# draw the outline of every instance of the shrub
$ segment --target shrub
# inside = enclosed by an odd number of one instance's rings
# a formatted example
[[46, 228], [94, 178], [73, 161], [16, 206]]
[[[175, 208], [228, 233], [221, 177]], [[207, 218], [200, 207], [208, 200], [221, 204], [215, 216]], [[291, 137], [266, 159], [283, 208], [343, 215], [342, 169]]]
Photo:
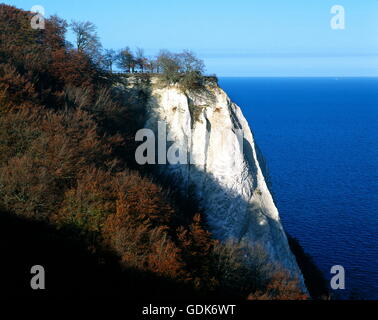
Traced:
[[12, 108], [21, 107], [23, 108], [35, 106], [37, 95], [36, 90], [34, 84], [30, 80], [30, 75], [28, 77], [19, 73], [13, 65], [7, 64], [0, 64], [0, 114], [8, 111], [12, 109]]
[[299, 280], [291, 277], [289, 273], [285, 271], [277, 271], [272, 277], [266, 286], [263, 291], [257, 291], [254, 293], [249, 295], [248, 300], [307, 300], [309, 299], [308, 295], [302, 292], [299, 285]]
[[[108, 143], [98, 137], [96, 124], [86, 112], [79, 110], [56, 113], [39, 108], [32, 111], [19, 111], [14, 114], [10, 113], [3, 117], [0, 122], [0, 130], [3, 134], [4, 140], [0, 141], [0, 147], [6, 156], [0, 167], [0, 193], [2, 197], [1, 201], [6, 209], [15, 211], [25, 215], [41, 217], [49, 215], [59, 204], [66, 189], [73, 185], [79, 173], [89, 164], [95, 164], [99, 166], [106, 166], [111, 164], [111, 149]], [[17, 141], [14, 145], [11, 141]]]
[[201, 122], [201, 116], [203, 112], [203, 110], [207, 107], [205, 106], [201, 106], [195, 105], [191, 103], [189, 103], [189, 110], [191, 117], [191, 122], [192, 128], [196, 122]]
[[214, 251], [215, 262], [217, 277], [220, 281], [221, 288], [230, 294], [238, 296], [245, 297], [252, 291], [261, 289], [264, 285], [267, 279], [269, 279], [275, 267], [271, 264], [264, 248], [258, 244], [253, 245], [243, 241], [239, 242], [235, 241], [229, 241], [225, 243], [219, 243], [215, 246]]
[[[300, 297], [294, 281], [285, 280], [283, 287], [278, 285], [284, 278], [279, 274], [267, 285], [271, 270], [265, 253], [262, 248], [235, 242], [222, 244], [212, 239], [192, 199], [183, 204], [178, 197], [173, 197], [154, 180], [145, 174], [130, 170], [129, 157], [134, 155], [131, 139], [133, 131], [143, 119], [145, 104], [149, 94], [149, 79], [139, 76], [140, 88], [121, 92], [113, 89], [111, 80], [104, 79], [101, 69], [84, 50], [73, 50], [64, 40], [67, 23], [56, 16], [46, 20], [46, 30], [34, 30], [30, 28], [30, 13], [0, 4], [0, 47], [0, 123], [0, 209], [30, 220], [40, 220], [68, 237], [81, 242], [91, 253], [102, 251], [115, 253], [123, 269], [130, 268], [168, 278], [181, 283], [189, 283], [202, 292], [223, 291], [239, 297], [251, 292], [257, 297]], [[188, 51], [178, 55], [163, 52], [158, 63], [167, 82], [177, 84], [183, 90], [194, 90], [196, 94], [209, 94], [203, 78], [203, 63]], [[192, 118], [197, 119], [202, 108], [191, 106]]]
[[213, 290], [218, 286], [218, 282], [212, 269], [213, 258], [212, 254], [217, 241], [213, 240], [210, 233], [203, 228], [200, 214], [196, 214], [193, 218], [193, 222], [186, 228], [182, 226], [178, 228], [177, 233], [179, 248], [181, 249], [183, 258], [187, 265], [187, 267], [190, 272], [190, 276], [196, 288], [202, 290], [209, 291]]
[[203, 77], [200, 72], [196, 71], [192, 71], [184, 73], [180, 79], [179, 84], [180, 88], [183, 92], [188, 91], [193, 91], [201, 89], [204, 85], [204, 81]]
[[117, 207], [117, 213], [109, 216], [106, 221], [104, 232], [105, 240], [109, 247], [113, 250], [120, 256], [123, 267], [132, 267], [141, 270], [153, 272], [163, 276], [178, 280], [183, 276], [183, 264], [180, 259], [179, 250], [169, 238], [164, 227], [152, 227], [147, 220], [136, 221], [129, 212], [127, 206], [122, 200], [118, 200]]

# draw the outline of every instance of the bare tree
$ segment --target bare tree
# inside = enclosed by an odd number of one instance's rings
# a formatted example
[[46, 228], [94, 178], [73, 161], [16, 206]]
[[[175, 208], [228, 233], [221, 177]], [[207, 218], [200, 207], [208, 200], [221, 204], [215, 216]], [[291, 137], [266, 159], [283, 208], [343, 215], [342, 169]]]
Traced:
[[147, 62], [147, 60], [144, 55], [144, 50], [140, 48], [137, 48], [136, 53], [135, 60], [136, 62], [139, 67], [140, 71], [143, 73]]
[[205, 69], [205, 65], [203, 61], [204, 60], [199, 59], [192, 51], [188, 50], [184, 50], [182, 53], [178, 54], [178, 58], [180, 62], [180, 71], [184, 73], [187, 73], [194, 72], [202, 75]]
[[99, 57], [101, 45], [96, 29], [97, 29], [95, 25], [89, 21], [85, 22], [72, 21], [70, 25], [71, 29], [74, 33], [76, 37], [76, 47], [78, 51], [88, 54], [90, 57], [95, 59]]
[[117, 54], [116, 54], [115, 50], [111, 49], [105, 49], [104, 53], [102, 57], [102, 63], [106, 70], [112, 72], [113, 68], [113, 66], [117, 58]]
[[158, 66], [159, 70], [162, 74], [164, 80], [165, 80], [169, 83], [177, 83], [180, 79], [180, 62], [177, 55], [167, 50], [161, 50], [157, 58]]
[[134, 73], [135, 69], [135, 64], [136, 66], [134, 55], [130, 48], [128, 47], [126, 47], [119, 52], [117, 62], [119, 67], [126, 72], [130, 72]]
[[166, 50], [162, 50], [159, 54], [157, 58], [158, 64], [158, 72], [160, 71], [162, 75], [162, 80], [169, 84], [178, 83], [183, 90], [194, 90], [202, 88], [204, 83], [203, 75], [205, 67], [204, 63], [201, 59], [197, 58], [193, 52], [187, 50], [182, 52], [178, 54], [172, 53]]
[[148, 72], [152, 73], [156, 72], [157, 73], [159, 72], [158, 68], [158, 64], [156, 59], [150, 58], [146, 58], [146, 60], [145, 67]]

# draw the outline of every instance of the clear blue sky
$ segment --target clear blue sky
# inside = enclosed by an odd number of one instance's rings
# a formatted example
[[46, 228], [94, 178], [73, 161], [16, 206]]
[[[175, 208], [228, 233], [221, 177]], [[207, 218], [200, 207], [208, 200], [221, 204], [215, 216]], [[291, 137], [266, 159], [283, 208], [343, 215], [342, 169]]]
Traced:
[[[145, 48], [147, 54], [154, 54], [161, 48], [173, 50], [191, 49], [204, 59], [209, 73], [216, 73], [220, 76], [378, 76], [378, 0], [213, 0], [91, 0], [10, 0], [4, 2], [28, 10], [34, 5], [43, 5], [47, 15], [56, 14], [69, 21], [73, 19], [95, 22], [104, 47], [118, 49], [125, 46]], [[337, 4], [345, 7], [346, 30], [334, 30], [330, 28], [331, 7]]]

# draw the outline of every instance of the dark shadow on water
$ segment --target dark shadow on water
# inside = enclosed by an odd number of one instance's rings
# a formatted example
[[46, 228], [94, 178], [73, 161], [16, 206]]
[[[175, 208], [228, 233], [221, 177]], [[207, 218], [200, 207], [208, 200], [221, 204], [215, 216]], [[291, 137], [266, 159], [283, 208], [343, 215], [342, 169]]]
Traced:
[[311, 296], [315, 299], [329, 299], [330, 295], [330, 289], [327, 280], [321, 270], [317, 266], [310, 255], [306, 253], [304, 249], [296, 238], [292, 237], [288, 234], [288, 239], [291, 250], [295, 256], [298, 264], [304, 276], [305, 282]]

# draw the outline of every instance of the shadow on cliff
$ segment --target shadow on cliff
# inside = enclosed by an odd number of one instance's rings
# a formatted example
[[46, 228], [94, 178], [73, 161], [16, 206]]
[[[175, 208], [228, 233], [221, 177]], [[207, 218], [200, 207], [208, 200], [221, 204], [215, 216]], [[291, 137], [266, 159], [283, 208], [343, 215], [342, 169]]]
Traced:
[[[259, 203], [255, 202], [250, 203], [246, 201], [239, 195], [234, 193], [221, 185], [219, 181], [211, 174], [198, 169], [192, 165], [187, 165], [188, 177], [196, 177], [196, 183], [200, 178], [205, 188], [205, 192], [206, 196], [201, 196], [196, 190], [194, 183], [192, 184], [189, 178], [187, 191], [182, 192], [182, 177], [179, 170], [177, 175], [169, 176], [164, 174], [161, 168], [150, 172], [154, 172], [155, 179], [167, 189], [170, 189], [172, 195], [176, 202], [182, 207], [186, 207], [189, 214], [197, 210], [200, 212], [206, 211], [201, 208], [201, 203], [206, 207], [211, 206], [216, 207], [220, 210], [213, 210], [217, 215], [206, 218], [207, 228], [217, 239], [237, 241], [242, 242], [247, 239], [252, 239], [261, 244], [270, 242], [278, 245], [273, 252], [272, 257], [279, 261], [279, 254], [276, 255], [274, 251], [278, 250], [283, 254], [287, 254], [287, 249], [293, 253], [297, 263], [303, 275], [305, 284], [310, 294], [313, 299], [327, 299], [329, 296], [329, 291], [328, 284], [324, 276], [313, 260], [311, 256], [305, 252], [299, 241], [286, 233], [287, 240], [277, 231], [282, 230], [282, 226], [280, 222], [273, 219], [264, 213]], [[235, 215], [235, 211], [246, 212], [241, 220], [234, 220]], [[222, 203], [225, 199], [234, 205], [227, 208], [222, 207]], [[274, 271], [276, 267], [273, 263], [270, 270]], [[288, 246], [283, 246], [283, 241], [288, 241]], [[206, 198], [210, 193], [212, 197]], [[238, 228], [234, 228], [237, 224]], [[268, 250], [272, 248], [265, 248]]]
[[[184, 214], [178, 218], [186, 221], [177, 221], [177, 225], [190, 223], [193, 216], [197, 211], [201, 211], [201, 205], [205, 207], [212, 206], [219, 207], [215, 214], [207, 220], [208, 225], [217, 226], [211, 230], [216, 238], [226, 240], [231, 236], [233, 240], [241, 241], [247, 236], [260, 242], [282, 244], [286, 239], [280, 236], [280, 232], [269, 232], [273, 230], [282, 230], [281, 224], [264, 213], [259, 203], [251, 203], [244, 200], [241, 196], [222, 186], [220, 182], [212, 174], [193, 165], [170, 165], [170, 171], [174, 173], [168, 176], [164, 173], [166, 166], [156, 165], [138, 166], [133, 159], [129, 158], [131, 166], [143, 174], [151, 177], [165, 189], [170, 191], [171, 197]], [[134, 106], [135, 122], [130, 125], [130, 135], [135, 136], [136, 131], [144, 127], [146, 120], [150, 118], [146, 106], [157, 105], [159, 101], [152, 95], [151, 82], [147, 79], [143, 79], [135, 85], [124, 92], [121, 98], [126, 99]], [[298, 241], [288, 236], [290, 249], [294, 254], [304, 276], [306, 285], [311, 296], [316, 299], [328, 294], [327, 286], [322, 274], [313, 262], [310, 256], [304, 252]], [[253, 148], [245, 138], [243, 144], [244, 153], [251, 175], [256, 177], [258, 169], [253, 156]], [[270, 182], [266, 162], [257, 146], [256, 147], [257, 159], [270, 189]], [[196, 191], [195, 184], [191, 180], [194, 176], [197, 184], [200, 180], [204, 187], [204, 195]], [[231, 113], [234, 129], [240, 129], [241, 125], [235, 115]], [[235, 211], [244, 212], [244, 216], [239, 220], [235, 220]], [[232, 207], [226, 208], [221, 204], [226, 198]], [[126, 157], [134, 156], [135, 150], [127, 153]], [[257, 182], [253, 181], [253, 189], [257, 191]], [[278, 250], [287, 250], [288, 247], [282, 246]], [[155, 121], [164, 121], [155, 115]], [[187, 186], [187, 190], [182, 190], [183, 183]], [[167, 150], [172, 145], [168, 143]], [[190, 100], [188, 96], [188, 105], [190, 105]], [[206, 141], [201, 141], [197, 143], [206, 143]], [[192, 126], [196, 124], [193, 120]], [[191, 109], [191, 116], [194, 116]], [[249, 226], [254, 226], [252, 230]], [[273, 257], [278, 259], [278, 255]]]
[[[45, 223], [28, 220], [9, 213], [0, 212], [0, 252], [1, 256], [0, 273], [2, 280], [0, 295], [13, 296], [69, 296], [73, 297], [112, 296], [122, 297], [128, 300], [165, 300], [176, 301], [199, 298], [199, 294], [190, 287], [149, 273], [131, 269], [120, 269], [118, 257], [109, 252], [89, 253], [84, 240], [77, 236], [78, 232], [73, 236], [65, 231], [59, 231]], [[278, 223], [261, 212], [258, 205], [247, 203], [238, 195], [225, 188], [209, 173], [191, 165], [187, 166], [188, 179], [193, 176], [200, 177], [210, 194], [215, 195], [211, 199], [203, 198], [196, 191], [193, 183], [189, 181], [187, 190], [183, 193], [179, 191], [182, 180], [181, 174], [170, 178], [160, 174], [155, 166], [140, 167], [134, 163], [134, 167], [144, 174], [154, 177], [156, 181], [170, 189], [172, 197], [177, 205], [186, 214], [178, 218], [187, 220], [183, 224], [189, 224], [203, 201], [218, 202], [222, 210], [221, 200], [227, 199], [236, 206], [227, 209], [231, 213], [241, 209], [254, 214], [246, 214], [243, 221], [238, 221], [240, 228], [232, 232], [232, 237], [241, 241], [248, 231], [248, 225], [257, 225], [262, 221], [266, 223], [252, 231], [256, 239], [263, 237], [268, 229], [280, 227]], [[152, 98], [150, 84], [148, 80], [120, 94], [119, 99], [124, 99], [133, 107], [130, 111], [134, 121], [123, 128], [113, 128], [131, 137], [135, 137], [135, 132], [143, 127], [147, 115], [145, 105]], [[33, 265], [43, 265], [46, 271], [46, 291], [32, 291], [30, 287], [31, 274], [30, 270]], [[221, 222], [217, 237], [221, 238], [230, 233], [229, 229], [237, 223], [221, 215], [215, 217], [215, 221], [211, 221], [211, 225]], [[257, 167], [252, 156], [252, 147], [245, 139], [243, 143], [252, 175], [256, 175]], [[318, 288], [318, 283], [312, 279], [314, 269], [310, 268], [308, 273], [302, 268], [310, 293], [315, 297], [312, 288]], [[119, 157], [127, 161], [130, 167], [134, 160], [135, 150], [131, 149], [127, 150], [116, 150]], [[279, 239], [268, 239], [273, 243], [279, 243]], [[303, 255], [297, 255], [297, 260], [307, 258]], [[300, 266], [306, 265], [298, 261]], [[177, 221], [178, 226], [183, 221]]]

